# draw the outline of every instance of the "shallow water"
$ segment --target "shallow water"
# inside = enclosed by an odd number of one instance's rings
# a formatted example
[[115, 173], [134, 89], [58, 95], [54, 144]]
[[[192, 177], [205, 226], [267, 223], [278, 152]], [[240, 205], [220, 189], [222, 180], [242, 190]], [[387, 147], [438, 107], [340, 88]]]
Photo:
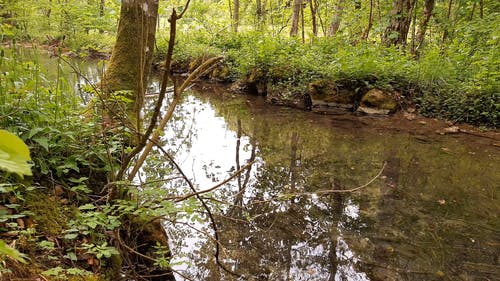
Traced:
[[[178, 111], [179, 121], [173, 123], [164, 139], [166, 148], [176, 152], [175, 159], [199, 190], [206, 189], [227, 178], [236, 170], [251, 162], [251, 167], [236, 178], [205, 197], [217, 222], [221, 248], [220, 259], [230, 270], [242, 276], [241, 280], [492, 280], [500, 277], [499, 257], [500, 229], [499, 213], [500, 173], [498, 167], [500, 156], [499, 149], [490, 143], [461, 136], [421, 135], [410, 130], [390, 130], [385, 127], [386, 121], [369, 118], [326, 116], [267, 105], [258, 98], [231, 95], [223, 91], [216, 93], [208, 88], [190, 93]], [[176, 263], [175, 269], [195, 280], [238, 280], [214, 264], [214, 242], [206, 236], [213, 231], [205, 215], [201, 215], [201, 220], [189, 221], [183, 217], [179, 223], [167, 223]], [[178, 194], [187, 193], [180, 181], [168, 184], [164, 187]], [[355, 192], [341, 192], [357, 188]]]
[[[213, 229], [204, 210], [194, 198], [184, 205], [185, 212], [180, 212], [165, 225], [171, 241], [177, 280], [184, 280], [183, 276], [193, 280], [500, 280], [500, 177], [498, 140], [462, 134], [440, 135], [434, 132], [436, 128], [445, 126], [443, 122], [427, 119], [405, 123], [403, 118], [380, 118], [345, 116], [325, 116], [287, 108], [267, 105], [261, 98], [232, 95], [220, 88], [199, 87], [189, 93], [178, 109], [162, 140], [164, 147], [171, 153], [198, 190], [204, 190], [222, 181], [249, 163], [249, 167], [238, 176], [204, 197], [217, 223], [221, 262], [240, 277], [227, 273], [214, 262], [215, 245]], [[162, 187], [170, 196], [191, 193], [188, 187], [160, 154], [153, 154], [141, 172], [142, 179], [170, 179]], [[78, 62], [82, 73], [94, 82], [99, 80], [103, 67], [93, 62]], [[65, 65], [62, 74], [76, 89], [86, 81]], [[55, 60], [41, 56], [44, 65], [56, 65]], [[55, 75], [52, 70], [47, 80]]]

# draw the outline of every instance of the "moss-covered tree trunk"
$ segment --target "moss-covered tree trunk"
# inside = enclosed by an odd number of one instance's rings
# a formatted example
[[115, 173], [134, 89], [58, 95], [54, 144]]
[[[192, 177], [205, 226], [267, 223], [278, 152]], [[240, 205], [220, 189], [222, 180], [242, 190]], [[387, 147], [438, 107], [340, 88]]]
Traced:
[[[158, 13], [158, 0], [122, 0], [117, 36], [110, 61], [101, 84], [105, 100], [111, 107], [111, 113], [109, 107], [104, 108], [105, 114], [115, 114], [120, 119], [132, 117], [134, 126], [139, 132], [141, 127], [141, 119], [139, 114], [144, 102], [144, 96], [152, 61]], [[168, 248], [167, 237], [160, 220], [130, 215], [121, 217], [122, 225], [114, 234], [116, 238], [114, 245], [122, 255], [112, 261], [113, 272], [109, 273], [113, 280], [120, 280], [120, 272], [124, 271], [138, 280], [174, 280], [172, 272], [169, 268], [165, 268], [156, 264], [157, 259], [166, 258], [157, 248], [161, 246], [164, 250]], [[119, 91], [125, 91], [131, 94], [126, 96], [134, 101], [126, 107], [127, 112], [120, 112], [113, 111], [113, 105], [123, 101], [111, 99], [113, 93]], [[111, 185], [109, 199], [128, 199], [130, 195], [126, 189], [117, 193], [115, 185]], [[123, 175], [117, 176], [119, 181]], [[128, 116], [122, 116], [123, 113]]]
[[144, 96], [147, 85], [147, 80], [151, 66], [154, 47], [156, 28], [158, 13], [158, 0], [122, 0], [120, 15], [116, 40], [108, 67], [104, 75], [101, 87], [105, 94], [109, 94], [118, 91], [128, 91], [133, 102], [128, 108], [134, 119], [136, 129], [140, 131], [140, 121], [139, 114], [144, 102]]

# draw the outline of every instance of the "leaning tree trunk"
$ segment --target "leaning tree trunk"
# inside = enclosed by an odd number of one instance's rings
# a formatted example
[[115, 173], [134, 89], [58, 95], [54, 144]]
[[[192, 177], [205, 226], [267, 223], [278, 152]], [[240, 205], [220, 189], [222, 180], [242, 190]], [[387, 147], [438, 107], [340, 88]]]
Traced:
[[412, 10], [415, 0], [394, 0], [393, 4], [393, 8], [391, 12], [390, 24], [387, 28], [383, 36], [383, 40], [386, 45], [406, 45], [409, 29], [412, 17]]
[[144, 96], [151, 65], [155, 39], [157, 16], [158, 18], [158, 0], [122, 0], [120, 15], [116, 40], [108, 67], [104, 75], [101, 86], [106, 98], [112, 93], [118, 91], [126, 91], [130, 93], [129, 98], [133, 101], [128, 111], [134, 120], [134, 127], [140, 132], [140, 119], [139, 114], [144, 102]]
[[[120, 104], [119, 100], [110, 99], [115, 91], [126, 91], [133, 102], [130, 106], [126, 106], [126, 114], [138, 123], [127, 125], [133, 125], [139, 132], [141, 127], [141, 119], [139, 114], [144, 102], [144, 96], [151, 64], [154, 47], [156, 26], [158, 14], [158, 0], [122, 0], [120, 15], [116, 40], [108, 67], [104, 75], [101, 85], [105, 105], [103, 114], [122, 119], [122, 112], [116, 112], [112, 105], [111, 109], [106, 105]], [[137, 280], [175, 280], [170, 269], [162, 267], [156, 264], [157, 259], [163, 258], [157, 247], [168, 249], [167, 237], [162, 225], [161, 219], [142, 218], [131, 214], [121, 218], [122, 226], [113, 233], [115, 239], [113, 245], [120, 251], [120, 257], [112, 261], [113, 272], [109, 272], [113, 280], [119, 280], [122, 271], [126, 270]], [[109, 184], [109, 200], [118, 199], [130, 199], [130, 190], [126, 189], [122, 190], [117, 188], [116, 184]], [[121, 174], [109, 176], [121, 181], [125, 177]]]

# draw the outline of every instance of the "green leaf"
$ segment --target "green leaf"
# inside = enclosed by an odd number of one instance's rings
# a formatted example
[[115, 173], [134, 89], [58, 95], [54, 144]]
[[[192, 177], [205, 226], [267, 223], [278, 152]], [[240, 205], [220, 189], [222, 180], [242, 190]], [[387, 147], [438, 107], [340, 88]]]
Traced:
[[49, 141], [47, 137], [35, 137], [37, 138], [33, 138], [32, 140], [37, 143], [41, 146], [48, 152], [49, 150]]
[[19, 137], [9, 132], [4, 130], [0, 130], [0, 169], [4, 170], [8, 172], [16, 173], [22, 177], [25, 175], [32, 175], [31, 169], [31, 165], [27, 162], [31, 160], [31, 159], [28, 147]]
[[41, 274], [45, 276], [56, 276], [61, 277], [64, 271], [64, 269], [60, 267], [56, 267], [42, 272]]
[[68, 252], [64, 257], [69, 259], [73, 261], [77, 261], [78, 259], [75, 253], [73, 252]]
[[28, 134], [28, 138], [31, 138], [40, 132], [44, 130], [45, 129], [41, 128], [37, 127], [39, 128], [34, 128], [30, 130]]
[[6, 243], [2, 240], [0, 240], [0, 255], [5, 255], [13, 259], [23, 263], [27, 263], [26, 262], [24, 258], [24, 254], [21, 253], [5, 244]]
[[64, 238], [65, 239], [72, 240], [78, 237], [78, 234], [76, 233], [71, 233], [64, 235], [63, 239]]
[[79, 209], [82, 210], [93, 210], [97, 207], [95, 205], [91, 204], [87, 204], [80, 206]]

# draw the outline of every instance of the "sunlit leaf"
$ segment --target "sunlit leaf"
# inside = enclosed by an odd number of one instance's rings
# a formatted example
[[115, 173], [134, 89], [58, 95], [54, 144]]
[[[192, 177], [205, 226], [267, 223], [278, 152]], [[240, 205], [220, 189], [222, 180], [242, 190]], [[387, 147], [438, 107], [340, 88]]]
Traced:
[[9, 172], [16, 173], [22, 177], [24, 175], [32, 175], [31, 169], [31, 165], [27, 162], [31, 160], [31, 159], [28, 147], [19, 137], [9, 132], [4, 130], [0, 130], [0, 169], [4, 170]]
[[0, 255], [5, 255], [13, 259], [23, 263], [27, 263], [26, 262], [24, 258], [24, 254], [21, 253], [15, 249], [14, 249], [10, 247], [2, 240], [0, 240]]

